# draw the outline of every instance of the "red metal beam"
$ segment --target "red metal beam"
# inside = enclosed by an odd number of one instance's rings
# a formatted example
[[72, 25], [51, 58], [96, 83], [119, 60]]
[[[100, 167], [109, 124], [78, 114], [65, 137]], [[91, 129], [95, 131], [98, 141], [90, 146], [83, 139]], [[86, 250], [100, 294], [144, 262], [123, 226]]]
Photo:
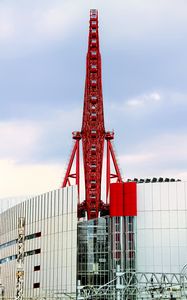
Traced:
[[118, 180], [118, 182], [122, 182], [122, 179], [118, 164], [116, 158], [113, 147], [111, 141], [109, 141], [109, 145], [110, 151], [114, 166]]
[[[75, 180], [75, 182], [78, 188], [78, 194], [79, 196], [80, 182], [80, 153], [79, 149], [80, 139], [77, 139], [75, 142], [70, 158], [66, 172], [63, 182], [61, 187], [66, 187], [68, 184], [69, 186], [71, 185], [70, 178], [76, 179]], [[71, 173], [72, 168], [75, 157], [76, 155], [76, 168], [75, 173]], [[79, 204], [80, 199], [78, 198], [79, 199], [78, 202]]]
[[70, 158], [66, 172], [62, 185], [62, 187], [66, 187], [66, 186], [68, 182], [70, 176], [71, 178], [71, 173], [70, 175], [71, 170], [75, 155], [77, 148], [77, 141], [76, 141], [73, 148]]

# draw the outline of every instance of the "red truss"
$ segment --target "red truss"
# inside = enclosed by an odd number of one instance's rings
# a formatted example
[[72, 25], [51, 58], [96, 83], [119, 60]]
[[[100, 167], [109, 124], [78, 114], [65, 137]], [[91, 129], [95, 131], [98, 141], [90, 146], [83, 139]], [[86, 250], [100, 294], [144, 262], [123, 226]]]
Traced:
[[[86, 65], [86, 75], [84, 99], [83, 119], [81, 132], [73, 132], [73, 139], [75, 139], [75, 143], [69, 162], [68, 166], [62, 186], [63, 187], [70, 185], [70, 178], [74, 178], [79, 190], [79, 177], [80, 163], [79, 154], [80, 140], [82, 139], [83, 158], [85, 181], [85, 200], [78, 206], [79, 213], [79, 217], [83, 215], [87, 211], [87, 218], [90, 219], [97, 218], [100, 211], [102, 215], [108, 208], [108, 200], [110, 183], [112, 178], [116, 178], [117, 182], [122, 182], [122, 180], [120, 172], [112, 145], [111, 141], [114, 137], [114, 132], [105, 132], [103, 106], [102, 84], [101, 63], [101, 58], [99, 46], [98, 18], [98, 14], [97, 10], [90, 10], [90, 22], [88, 44], [88, 49]], [[106, 182], [106, 203], [104, 204], [101, 199], [101, 183], [104, 146], [105, 139], [107, 143], [107, 149]], [[74, 173], [71, 173], [72, 167], [76, 156], [76, 169]], [[115, 173], [111, 175], [111, 157], [113, 162]]]

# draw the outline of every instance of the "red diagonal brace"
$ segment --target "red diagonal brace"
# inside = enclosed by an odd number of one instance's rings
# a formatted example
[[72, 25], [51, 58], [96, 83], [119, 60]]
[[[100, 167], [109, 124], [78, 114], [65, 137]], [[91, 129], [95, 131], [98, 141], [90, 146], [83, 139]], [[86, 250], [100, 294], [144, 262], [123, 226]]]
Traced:
[[[112, 137], [111, 138], [107, 136], [106, 135], [107, 145], [107, 153], [106, 170], [106, 202], [108, 205], [109, 201], [109, 194], [111, 179], [116, 178], [117, 178], [117, 182], [122, 182], [122, 178], [121, 175], [117, 162], [116, 158], [111, 141]], [[109, 158], [112, 158], [113, 163], [116, 174], [111, 173], [111, 159]]]
[[[80, 157], [79, 150], [79, 144], [80, 140], [78, 138], [75, 142], [70, 158], [64, 179], [63, 184], [62, 182], [62, 187], [66, 187], [67, 185], [71, 185], [70, 180], [70, 178], [74, 178], [76, 180], [76, 184], [78, 187], [78, 195], [79, 195], [80, 177], [80, 160], [79, 155]], [[75, 157], [76, 154], [76, 172], [71, 174], [71, 171], [72, 167]]]

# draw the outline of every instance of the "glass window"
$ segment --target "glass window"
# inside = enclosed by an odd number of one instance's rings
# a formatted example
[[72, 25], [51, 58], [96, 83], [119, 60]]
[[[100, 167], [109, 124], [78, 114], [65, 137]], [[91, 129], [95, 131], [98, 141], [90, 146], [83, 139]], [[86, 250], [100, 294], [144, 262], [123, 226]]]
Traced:
[[36, 283], [34, 283], [33, 286], [34, 290], [36, 288], [40, 288], [40, 283], [38, 282]]
[[34, 266], [34, 271], [40, 271], [40, 265], [36, 265], [38, 266]]

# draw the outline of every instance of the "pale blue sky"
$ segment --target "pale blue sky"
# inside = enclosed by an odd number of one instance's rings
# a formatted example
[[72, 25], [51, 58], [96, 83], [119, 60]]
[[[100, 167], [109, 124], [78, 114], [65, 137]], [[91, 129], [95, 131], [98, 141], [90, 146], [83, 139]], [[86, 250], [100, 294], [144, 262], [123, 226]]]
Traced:
[[99, 8], [100, 42], [103, 66], [103, 87], [106, 129], [115, 129], [115, 146], [124, 178], [163, 176], [187, 179], [187, 35], [187, 0], [106, 0], [91, 1], [61, 0], [9, 0], [5, 1], [1, 0], [0, 5], [0, 136], [1, 143], [0, 152], [0, 178], [1, 182], [0, 197], [9, 195], [32, 194], [58, 187], [61, 182], [71, 147], [71, 131], [81, 129], [85, 73], [85, 62], [90, 8]]

